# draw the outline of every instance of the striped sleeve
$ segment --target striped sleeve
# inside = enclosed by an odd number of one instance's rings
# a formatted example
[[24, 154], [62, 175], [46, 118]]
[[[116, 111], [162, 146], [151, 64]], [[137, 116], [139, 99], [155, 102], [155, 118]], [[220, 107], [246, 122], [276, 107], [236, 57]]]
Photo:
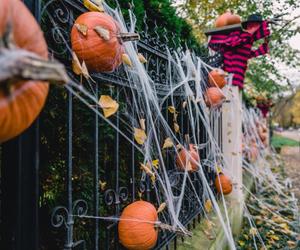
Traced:
[[267, 54], [269, 51], [269, 47], [267, 42], [266, 42], [262, 44], [261, 44], [257, 50], [251, 50], [251, 53], [250, 58], [257, 57], [261, 55]]
[[254, 41], [258, 40], [262, 38], [267, 37], [270, 35], [270, 31], [268, 27], [268, 23], [267, 21], [263, 21], [261, 25], [260, 24], [260, 28], [253, 34], [253, 37]]

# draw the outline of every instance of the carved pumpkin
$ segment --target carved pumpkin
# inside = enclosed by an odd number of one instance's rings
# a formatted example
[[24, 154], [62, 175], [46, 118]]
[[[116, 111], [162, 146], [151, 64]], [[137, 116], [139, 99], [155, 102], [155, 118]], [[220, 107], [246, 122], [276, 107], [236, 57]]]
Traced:
[[221, 69], [213, 69], [209, 74], [209, 83], [211, 87], [215, 87], [216, 85], [220, 88], [223, 88], [226, 84], [227, 82], [225, 76], [226, 78], [226, 72]]
[[[48, 92], [48, 84], [44, 82], [32, 81], [19, 81], [21, 82], [11, 83], [10, 93], [6, 93], [1, 87], [5, 85], [3, 82], [0, 88], [0, 142], [6, 141], [18, 135], [28, 128], [36, 118], [44, 105]], [[11, 22], [14, 42], [19, 47], [35, 53], [47, 60], [48, 54], [47, 46], [40, 28], [36, 21], [24, 4], [19, 0], [0, 0], [0, 36], [2, 37], [7, 27], [8, 22]]]
[[216, 177], [215, 181], [215, 185], [218, 193], [222, 193], [222, 191], [224, 195], [230, 194], [232, 190], [232, 183], [229, 177], [228, 177], [222, 173], [220, 173], [219, 176]]
[[195, 145], [191, 144], [189, 146], [189, 150], [188, 150], [184, 148], [180, 149], [180, 150], [176, 158], [176, 164], [180, 170], [185, 170], [193, 172], [198, 170], [198, 165], [200, 161], [199, 153], [198, 155], [196, 148], [195, 150]]
[[230, 11], [228, 11], [218, 17], [215, 22], [215, 27], [221, 27], [225, 26], [230, 25], [241, 23], [241, 19], [240, 16], [234, 14]]
[[[144, 201], [136, 201], [127, 206], [123, 211], [121, 215], [118, 227], [119, 238], [122, 245], [128, 249], [133, 250], [145, 250], [153, 248], [156, 244], [158, 235], [158, 231], [155, 229], [154, 224], [158, 219], [157, 212], [155, 208], [151, 203]], [[152, 221], [154, 223], [148, 223]]]
[[222, 91], [217, 87], [211, 87], [207, 89], [205, 95], [205, 102], [208, 107], [216, 107], [221, 105], [225, 98]]
[[121, 44], [126, 41], [136, 40], [140, 37], [136, 34], [121, 33], [119, 25], [112, 17], [107, 14], [98, 12], [86, 12], [77, 18], [72, 28], [71, 35], [71, 40], [72, 48], [78, 57], [80, 61], [84, 61], [88, 69], [95, 72], [110, 72], [115, 70], [122, 62], [122, 56], [124, 53], [124, 46]]

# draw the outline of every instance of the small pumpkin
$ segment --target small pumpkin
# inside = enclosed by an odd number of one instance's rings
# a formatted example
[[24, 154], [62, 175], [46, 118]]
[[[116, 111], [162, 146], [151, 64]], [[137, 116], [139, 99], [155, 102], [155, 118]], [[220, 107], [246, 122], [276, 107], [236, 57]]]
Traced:
[[151, 203], [144, 201], [136, 201], [127, 206], [122, 212], [118, 226], [118, 232], [120, 241], [123, 246], [130, 250], [147, 250], [152, 248], [156, 245], [158, 234], [158, 230], [154, 227], [154, 223], [158, 220], [157, 212], [155, 208]]
[[176, 164], [180, 170], [184, 170], [187, 169], [187, 171], [195, 172], [196, 171], [199, 169], [198, 165], [200, 161], [200, 159], [199, 154], [198, 154], [194, 144], [189, 144], [189, 150], [185, 149], [186, 148], [181, 148], [176, 158]]
[[[48, 92], [48, 83], [37, 81], [20, 81], [9, 84], [13, 87], [8, 94], [4, 89], [0, 88], [0, 143], [8, 140], [18, 135], [28, 128], [36, 118], [44, 105]], [[2, 37], [6, 29], [9, 22], [11, 23], [14, 42], [18, 47], [35, 53], [43, 58], [48, 59], [48, 49], [42, 32], [36, 20], [25, 6], [21, 0], [0, 0], [0, 36]]]
[[222, 191], [224, 195], [227, 195], [231, 193], [232, 191], [232, 183], [229, 177], [225, 175], [222, 173], [220, 173], [219, 176], [216, 176], [215, 183], [216, 189], [218, 193], [222, 193]]
[[115, 70], [122, 62], [122, 56], [125, 51], [123, 44], [123, 42], [135, 40], [139, 38], [138, 34], [133, 33], [121, 33], [120, 27], [117, 21], [107, 14], [98, 12], [86, 12], [77, 18], [71, 30], [71, 40], [72, 48], [78, 57], [80, 61], [84, 61], [88, 69], [88, 70], [96, 72], [110, 72]]
[[222, 91], [217, 87], [211, 87], [207, 89], [205, 95], [205, 102], [208, 107], [215, 107], [220, 106], [225, 99], [225, 97]]
[[216, 85], [220, 88], [223, 88], [227, 83], [226, 76], [226, 72], [221, 69], [215, 69], [211, 71], [210, 70], [209, 77], [209, 83], [211, 87], [215, 87]]
[[231, 11], [227, 11], [218, 17], [215, 22], [215, 27], [221, 27], [225, 26], [230, 25], [241, 23], [241, 17], [238, 15], [233, 14]]

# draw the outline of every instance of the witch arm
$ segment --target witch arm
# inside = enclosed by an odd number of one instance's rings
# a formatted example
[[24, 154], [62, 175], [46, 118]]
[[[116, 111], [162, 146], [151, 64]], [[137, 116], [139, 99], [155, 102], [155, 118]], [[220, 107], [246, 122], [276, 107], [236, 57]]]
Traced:
[[266, 39], [265, 42], [259, 46], [259, 48], [255, 50], [251, 50], [251, 56], [250, 58], [258, 57], [258, 56], [267, 54], [269, 51], [268, 41]]
[[254, 41], [267, 37], [270, 35], [270, 31], [269, 26], [268, 28], [269, 22], [267, 21], [263, 21], [259, 28], [253, 35], [253, 37]]

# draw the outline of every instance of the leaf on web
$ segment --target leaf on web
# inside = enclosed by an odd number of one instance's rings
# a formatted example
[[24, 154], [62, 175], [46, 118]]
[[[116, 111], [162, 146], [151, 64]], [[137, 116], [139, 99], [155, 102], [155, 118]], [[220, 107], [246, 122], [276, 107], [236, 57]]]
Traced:
[[99, 104], [103, 111], [105, 118], [107, 118], [114, 114], [118, 111], [119, 106], [118, 102], [114, 100], [109, 96], [105, 95], [101, 95], [100, 99], [99, 100]]
[[210, 213], [208, 212], [212, 211], [213, 206], [211, 200], [210, 199], [206, 200], [206, 201], [204, 205], [204, 207], [207, 213]]
[[162, 202], [157, 210], [157, 214], [158, 213], [162, 212], [166, 207], [167, 205], [164, 201], [163, 204]]
[[134, 137], [137, 143], [141, 145], [143, 145], [147, 138], [147, 136], [144, 130], [143, 129], [135, 128], [134, 129]]
[[163, 149], [169, 148], [173, 147], [173, 142], [171, 138], [169, 137], [167, 138], [166, 138], [163, 145]]

